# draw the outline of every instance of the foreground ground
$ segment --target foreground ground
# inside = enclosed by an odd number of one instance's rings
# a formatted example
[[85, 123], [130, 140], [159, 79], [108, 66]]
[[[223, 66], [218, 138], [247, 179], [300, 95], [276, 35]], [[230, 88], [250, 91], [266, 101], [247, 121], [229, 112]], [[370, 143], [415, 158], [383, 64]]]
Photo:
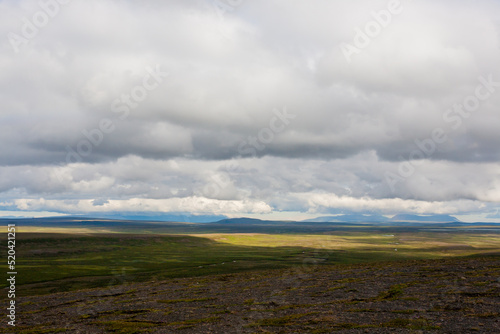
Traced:
[[359, 264], [321, 265], [305, 261], [300, 265], [282, 269], [159, 280], [92, 289], [18, 298], [18, 333], [104, 333], [108, 332], [127, 333], [393, 333], [500, 333], [500, 281], [500, 256], [488, 256], [479, 258], [462, 258], [431, 260], [413, 260]]
[[[27, 296], [97, 287], [107, 287], [129, 282], [159, 281], [170, 278], [200, 276], [215, 274], [229, 274], [245, 271], [298, 267], [304, 263], [333, 264], [349, 264], [371, 262], [475, 256], [499, 253], [500, 243], [499, 233], [465, 231], [459, 228], [452, 228], [437, 232], [430, 228], [413, 229], [402, 227], [381, 229], [370, 227], [361, 230], [355, 226], [347, 230], [335, 230], [313, 234], [276, 233], [272, 234], [250, 233], [220, 233], [188, 235], [109, 233], [77, 233], [71, 228], [62, 233], [17, 233], [16, 261], [18, 296]], [[6, 248], [6, 238], [0, 242]], [[6, 287], [5, 280], [0, 286]]]

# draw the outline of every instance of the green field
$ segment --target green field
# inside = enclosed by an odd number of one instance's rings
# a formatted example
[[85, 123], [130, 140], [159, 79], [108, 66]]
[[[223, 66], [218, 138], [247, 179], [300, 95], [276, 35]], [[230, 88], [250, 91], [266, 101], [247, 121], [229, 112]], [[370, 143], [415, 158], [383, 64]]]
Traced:
[[95, 287], [102, 287], [134, 282], [155, 281], [173, 277], [187, 277], [261, 269], [284, 268], [294, 266], [313, 268], [317, 265], [330, 264], [346, 264], [377, 261], [389, 261], [411, 259], [427, 259], [484, 255], [498, 255], [500, 251], [500, 239], [498, 233], [472, 233], [458, 229], [439, 232], [400, 229], [394, 233], [369, 229], [310, 234], [283, 233], [279, 234], [235, 233], [213, 233], [182, 235], [111, 233], [89, 233], [85, 230], [25, 227], [17, 235], [16, 253], [18, 295], [33, 295]]

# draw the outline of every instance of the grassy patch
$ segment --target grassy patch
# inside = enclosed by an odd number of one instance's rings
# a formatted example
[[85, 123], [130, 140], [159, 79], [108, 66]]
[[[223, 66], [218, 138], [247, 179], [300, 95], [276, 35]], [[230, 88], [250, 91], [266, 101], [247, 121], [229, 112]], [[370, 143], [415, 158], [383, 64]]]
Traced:
[[35, 303], [31, 301], [27, 301], [27, 302], [22, 303], [18, 306], [24, 306], [31, 305], [35, 304]]
[[181, 329], [193, 327], [198, 324], [207, 323], [212, 323], [217, 321], [221, 318], [217, 316], [212, 317], [188, 320], [169, 323], [168, 325], [173, 326], [179, 326], [178, 329]]
[[360, 282], [364, 280], [365, 279], [357, 278], [343, 278], [345, 279], [341, 279], [333, 281], [331, 282], [335, 283], [349, 283]]
[[287, 305], [281, 306], [275, 309], [276, 311], [292, 309], [303, 308], [305, 308], [313, 306], [312, 304], [293, 304], [291, 305]]
[[219, 310], [217, 311], [212, 311], [211, 314], [229, 314], [232, 312], [228, 310]]
[[244, 301], [244, 305], [253, 305], [255, 302], [255, 300], [253, 299], [248, 299]]
[[401, 296], [403, 294], [404, 290], [404, 289], [408, 287], [408, 284], [395, 284], [389, 288], [389, 290], [381, 292], [376, 298], [376, 300], [394, 300]]
[[130, 334], [141, 333], [148, 332], [148, 328], [153, 328], [162, 325], [162, 323], [158, 322], [137, 321], [131, 320], [114, 320], [110, 321], [97, 321], [92, 323], [94, 324], [101, 325], [105, 327], [106, 331], [119, 333]]
[[328, 322], [328, 329], [323, 329], [325, 328], [315, 330], [310, 333], [330, 333], [332, 330], [337, 331], [345, 329], [356, 329], [371, 328], [376, 327], [376, 326], [368, 324], [360, 324], [344, 322], [336, 323], [333, 321], [326, 321], [324, 322]]
[[317, 314], [317, 312], [308, 312], [310, 313], [296, 314], [274, 318], [263, 319], [257, 322], [253, 323], [249, 325], [250, 327], [263, 326], [285, 326], [293, 324], [295, 321], [306, 316], [310, 315]]
[[440, 328], [439, 326], [434, 326], [429, 324], [427, 319], [409, 319], [397, 318], [381, 324], [381, 327], [398, 328], [402, 328], [416, 330], [436, 330]]
[[47, 307], [43, 307], [37, 310], [30, 311], [20, 312], [22, 314], [31, 314], [40, 313], [45, 311], [49, 308]]
[[346, 311], [350, 312], [378, 312], [377, 310], [373, 309], [350, 309]]
[[346, 288], [347, 285], [343, 284], [338, 286], [332, 287], [327, 289], [327, 291], [333, 291]]
[[496, 318], [500, 317], [500, 313], [496, 312], [489, 312], [487, 313], [475, 313], [467, 314], [467, 317], [484, 318]]
[[[66, 328], [51, 328], [45, 325], [33, 326], [30, 327], [26, 326], [17, 326], [16, 324], [16, 328], [15, 333], [24, 334], [41, 334], [62, 333], [66, 332], [69, 330]], [[13, 333], [12, 329], [8, 329], [0, 328], [0, 333]]]
[[155, 302], [168, 304], [183, 303], [196, 302], [213, 300], [216, 298], [193, 298], [191, 299], [182, 299], [164, 300], [158, 300]]
[[160, 311], [161, 310], [151, 309], [139, 309], [135, 310], [119, 310], [105, 311], [99, 312], [97, 313], [97, 317], [105, 315], [132, 315], [141, 314]]
[[394, 310], [390, 311], [393, 313], [400, 314], [413, 314], [418, 312], [418, 311], [410, 309], [411, 310]]

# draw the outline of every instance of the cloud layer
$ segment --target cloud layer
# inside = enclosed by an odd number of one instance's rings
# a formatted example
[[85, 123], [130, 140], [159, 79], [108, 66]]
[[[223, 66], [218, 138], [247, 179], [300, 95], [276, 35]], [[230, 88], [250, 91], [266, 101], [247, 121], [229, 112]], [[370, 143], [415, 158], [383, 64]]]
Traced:
[[[218, 8], [213, 1], [146, 1], [139, 3], [124, 1], [48, 2], [0, 1], [0, 34], [5, 37], [0, 47], [0, 140], [0, 201], [5, 210], [50, 211], [76, 213], [111, 211], [162, 211], [224, 214], [267, 213], [281, 211], [319, 213], [346, 210], [356, 211], [479, 214], [495, 214], [500, 200], [500, 135], [498, 131], [500, 96], [500, 4], [494, 1], [466, 2], [399, 1], [397, 13], [385, 18], [387, 24], [377, 23], [392, 7], [387, 1], [358, 1], [352, 4], [340, 1], [252, 1], [228, 2]], [[346, 58], [345, 44], [358, 49]], [[359, 48], [362, 38], [369, 42], [366, 47]], [[379, 32], [368, 28], [378, 24]]]

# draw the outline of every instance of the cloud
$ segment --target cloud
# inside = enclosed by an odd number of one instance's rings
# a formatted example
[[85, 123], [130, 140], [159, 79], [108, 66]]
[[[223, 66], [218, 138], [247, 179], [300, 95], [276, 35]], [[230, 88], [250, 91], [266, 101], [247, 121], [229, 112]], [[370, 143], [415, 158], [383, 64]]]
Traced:
[[247, 212], [250, 213], [267, 213], [271, 212], [271, 208], [266, 204], [262, 202], [242, 201], [223, 201], [213, 200], [197, 197], [187, 197], [185, 198], [155, 199], [149, 199], [133, 198], [125, 200], [108, 200], [98, 205], [95, 204], [95, 200], [74, 200], [70, 201], [58, 200], [32, 199], [18, 199], [14, 202], [20, 210], [35, 211], [44, 208], [50, 208], [54, 211], [58, 212], [81, 213], [114, 212], [182, 212], [208, 214], [233, 213]]
[[475, 211], [483, 208], [485, 206], [479, 202], [462, 200], [460, 201], [434, 202], [410, 200], [406, 200], [398, 198], [384, 199], [356, 198], [345, 196], [340, 197], [334, 194], [301, 194], [300, 197], [307, 197], [309, 206], [311, 212], [328, 212], [328, 209], [346, 209], [350, 211], [391, 213], [400, 211], [405, 212], [409, 212], [421, 214], [431, 213], [442, 214], [454, 214], [466, 211]]
[[[174, 210], [174, 202], [196, 212], [234, 213], [238, 208], [246, 212], [273, 210], [303, 211], [338, 206], [385, 211], [400, 207], [413, 212], [481, 211], [498, 203], [499, 123], [500, 86], [498, 2], [484, 0], [479, 7], [465, 2], [402, 2], [403, 10], [348, 63], [340, 47], [344, 43], [353, 43], [359, 27], [362, 31], [375, 13], [387, 9], [387, 1], [348, 2], [248, 1], [220, 16], [208, 2], [148, 1], [144, 3], [92, 1], [65, 4], [35, 36], [15, 49], [7, 37], [0, 46], [0, 100], [3, 106], [0, 115], [0, 149], [0, 201], [16, 203], [18, 209], [63, 210], [124, 210], [138, 198], [143, 210]], [[0, 35], [23, 34], [23, 24], [42, 8], [36, 1], [1, 1]], [[453, 108], [475, 94], [481, 78], [491, 78], [490, 93], [471, 113], [461, 114]], [[447, 140], [436, 145], [434, 152], [413, 160], [410, 155], [437, 129], [442, 129]], [[387, 171], [400, 176], [399, 167], [406, 160], [416, 166], [416, 172], [388, 187]], [[276, 110], [285, 110], [295, 116], [286, 122], [276, 122]], [[227, 172], [228, 164], [238, 166]], [[181, 201], [192, 201], [198, 208]]]
[[42, 210], [67, 212], [146, 211], [163, 211], [224, 214], [233, 214], [239, 209], [243, 213], [278, 211], [328, 212], [337, 209], [390, 213], [402, 211], [421, 213], [477, 212], [494, 206], [499, 200], [498, 185], [500, 177], [496, 163], [478, 165], [443, 161], [439, 162], [427, 161], [420, 167], [420, 171], [405, 182], [400, 183], [393, 193], [387, 186], [385, 176], [387, 170], [397, 169], [397, 164], [380, 160], [372, 151], [349, 158], [332, 160], [296, 159], [270, 157], [237, 159], [222, 161], [179, 159], [166, 160], [146, 159], [135, 156], [121, 158], [113, 162], [94, 164], [83, 163], [64, 166], [26, 166], [4, 167], [0, 186], [6, 205], [22, 210]]

